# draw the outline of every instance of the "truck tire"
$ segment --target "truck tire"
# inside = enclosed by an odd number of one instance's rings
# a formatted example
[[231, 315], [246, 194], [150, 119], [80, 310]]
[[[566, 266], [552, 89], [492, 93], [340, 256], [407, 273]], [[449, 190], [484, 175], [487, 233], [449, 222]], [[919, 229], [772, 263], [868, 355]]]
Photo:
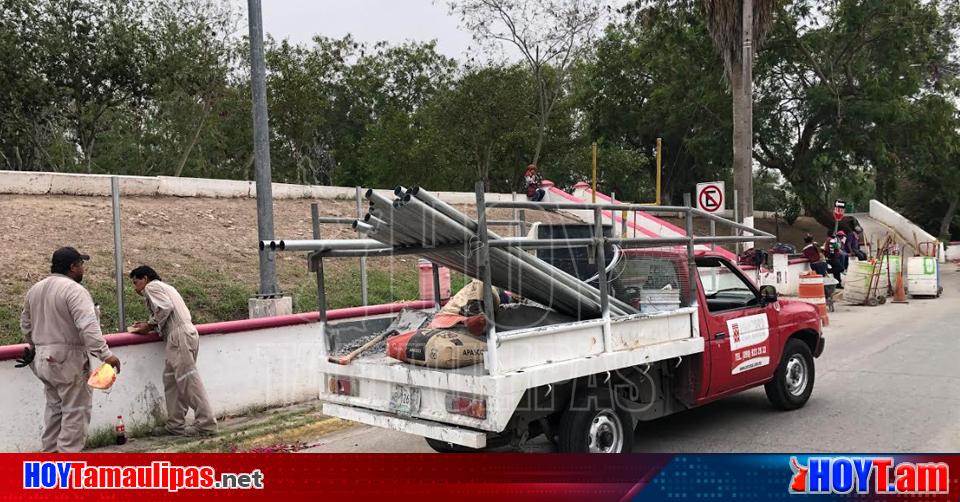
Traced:
[[804, 406], [811, 396], [815, 379], [815, 372], [814, 359], [808, 345], [800, 340], [794, 338], [787, 341], [783, 355], [772, 380], [765, 385], [766, 394], [771, 403], [776, 407], [782, 410], [793, 410]]
[[592, 398], [587, 394], [575, 401], [573, 406], [562, 415], [557, 446], [560, 452], [571, 453], [632, 453], [634, 439], [632, 418], [625, 410], [612, 406], [606, 396]]

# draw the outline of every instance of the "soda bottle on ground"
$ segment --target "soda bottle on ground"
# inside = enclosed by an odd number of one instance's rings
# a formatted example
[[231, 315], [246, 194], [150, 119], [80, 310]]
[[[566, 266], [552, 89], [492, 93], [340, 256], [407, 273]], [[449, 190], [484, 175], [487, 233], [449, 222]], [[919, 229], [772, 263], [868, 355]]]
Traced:
[[116, 442], [117, 445], [122, 445], [126, 443], [125, 426], [122, 420], [122, 416], [118, 416], [115, 428]]

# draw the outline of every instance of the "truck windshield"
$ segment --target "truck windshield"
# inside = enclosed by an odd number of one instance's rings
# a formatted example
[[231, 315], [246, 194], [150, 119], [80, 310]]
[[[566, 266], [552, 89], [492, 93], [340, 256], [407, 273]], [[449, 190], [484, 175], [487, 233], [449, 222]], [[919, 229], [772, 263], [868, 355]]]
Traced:
[[756, 303], [756, 292], [741, 276], [733, 271], [723, 260], [709, 259], [697, 259], [697, 266], [704, 294], [710, 311], [719, 311], [750, 306]]

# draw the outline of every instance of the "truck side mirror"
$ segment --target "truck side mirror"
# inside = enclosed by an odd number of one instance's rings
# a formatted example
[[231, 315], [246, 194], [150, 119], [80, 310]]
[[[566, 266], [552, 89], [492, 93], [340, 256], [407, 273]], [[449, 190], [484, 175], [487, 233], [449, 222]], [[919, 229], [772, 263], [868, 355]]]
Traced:
[[765, 285], [760, 288], [760, 295], [762, 300], [764, 304], [768, 304], [776, 302], [778, 299], [778, 293], [775, 287], [771, 285]]

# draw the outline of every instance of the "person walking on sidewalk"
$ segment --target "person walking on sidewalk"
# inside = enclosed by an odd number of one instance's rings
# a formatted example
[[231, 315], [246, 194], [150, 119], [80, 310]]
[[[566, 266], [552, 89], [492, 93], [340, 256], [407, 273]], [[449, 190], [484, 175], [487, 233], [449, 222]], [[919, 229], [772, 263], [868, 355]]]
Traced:
[[173, 287], [163, 282], [155, 270], [148, 266], [140, 266], [129, 272], [136, 292], [142, 296], [151, 315], [148, 321], [135, 323], [130, 331], [142, 335], [156, 330], [165, 341], [165, 366], [163, 376], [167, 414], [167, 421], [162, 431], [174, 435], [186, 435], [185, 417], [189, 408], [194, 410], [196, 432], [201, 435], [212, 435], [217, 433], [217, 424], [204, 386], [196, 366], [199, 344], [199, 335], [192, 321], [191, 314], [178, 291]]
[[43, 432], [41, 438], [42, 452], [77, 453], [84, 447], [92, 409], [92, 391], [87, 383], [91, 368], [89, 358], [90, 354], [120, 371], [120, 361], [109, 349], [103, 337], [95, 305], [88, 290], [81, 285], [85, 268], [84, 262], [91, 259], [70, 246], [55, 250], [52, 257], [51, 275], [33, 285], [26, 294], [20, 321], [21, 332], [28, 345], [16, 367], [29, 367], [43, 384], [46, 400]]

